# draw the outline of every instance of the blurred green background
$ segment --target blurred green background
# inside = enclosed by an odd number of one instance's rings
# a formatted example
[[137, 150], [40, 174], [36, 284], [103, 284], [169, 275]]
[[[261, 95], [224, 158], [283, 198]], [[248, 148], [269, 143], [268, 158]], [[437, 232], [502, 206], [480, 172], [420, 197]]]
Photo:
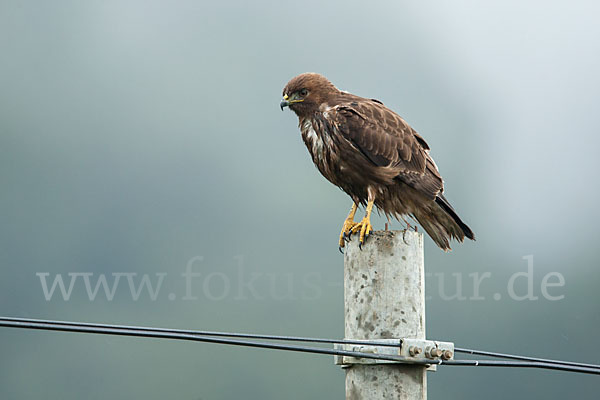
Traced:
[[[425, 137], [445, 179], [447, 197], [477, 234], [477, 242], [458, 245], [447, 255], [426, 239], [428, 338], [453, 341], [459, 346], [591, 362], [599, 360], [595, 344], [600, 328], [597, 255], [600, 100], [600, 5], [591, 1], [320, 2], [112, 1], [5, 1], [0, 1], [0, 315], [156, 326], [339, 338], [343, 336], [342, 258], [337, 249], [337, 235], [351, 203], [348, 197], [319, 176], [301, 140], [295, 115], [278, 109], [282, 89], [291, 76], [308, 71], [322, 72], [340, 88], [385, 102]], [[344, 395], [344, 375], [332, 357], [202, 344], [0, 328], [0, 398], [103, 399], [107, 398], [184, 399], [341, 399]], [[430, 399], [595, 398], [598, 380], [592, 376], [542, 370], [443, 368], [429, 375]], [[165, 276], [154, 300], [144, 289], [135, 301], [123, 276], [110, 301], [101, 289], [91, 301], [80, 274], [67, 301], [57, 291], [46, 301], [39, 273], [47, 273], [48, 286], [59, 273], [68, 289], [71, 273], [87, 273], [93, 288], [101, 275], [112, 285], [115, 273], [127, 273], [137, 286], [145, 273], [156, 287], [159, 273]], [[533, 255], [533, 300], [518, 301], [508, 296], [507, 283], [515, 273], [527, 271], [528, 256]], [[550, 295], [565, 297], [553, 302], [542, 296], [541, 281], [551, 271], [564, 276], [564, 286], [549, 288]], [[490, 273], [476, 296], [469, 273]], [[182, 275], [188, 265], [198, 276], [188, 288]], [[527, 293], [526, 278], [515, 280], [515, 292]], [[384, 219], [376, 218], [375, 229], [383, 229]]]

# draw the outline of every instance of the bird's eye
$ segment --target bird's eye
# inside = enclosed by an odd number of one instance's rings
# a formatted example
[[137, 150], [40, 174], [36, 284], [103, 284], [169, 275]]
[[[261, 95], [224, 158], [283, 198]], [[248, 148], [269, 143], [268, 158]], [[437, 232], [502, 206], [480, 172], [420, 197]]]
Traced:
[[308, 94], [308, 90], [306, 89], [301, 89], [300, 92], [299, 92], [302, 97], [304, 97]]

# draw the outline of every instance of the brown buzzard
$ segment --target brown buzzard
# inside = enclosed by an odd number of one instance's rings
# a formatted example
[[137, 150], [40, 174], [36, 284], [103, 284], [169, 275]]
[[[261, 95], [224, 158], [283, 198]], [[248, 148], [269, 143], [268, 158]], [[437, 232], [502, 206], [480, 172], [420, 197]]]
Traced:
[[[425, 140], [398, 115], [377, 100], [364, 98], [339, 90], [324, 76], [314, 73], [305, 73], [292, 78], [283, 90], [283, 99], [280, 104], [281, 109], [288, 107], [297, 114], [302, 137], [315, 164], [323, 176], [350, 196], [354, 203], [350, 212], [343, 225], [339, 241], [340, 250], [344, 247], [345, 241], [354, 233], [358, 233], [361, 246], [372, 231], [370, 216], [374, 205], [388, 217], [392, 216], [407, 223], [403, 216], [408, 215], [415, 218], [439, 247], [445, 251], [450, 250], [449, 240], [453, 238], [461, 242], [466, 238], [474, 240], [474, 235], [470, 228], [463, 222], [443, 195], [443, 181], [435, 163], [429, 154], [429, 147]], [[359, 204], [366, 206], [366, 214], [361, 222], [353, 222]]]

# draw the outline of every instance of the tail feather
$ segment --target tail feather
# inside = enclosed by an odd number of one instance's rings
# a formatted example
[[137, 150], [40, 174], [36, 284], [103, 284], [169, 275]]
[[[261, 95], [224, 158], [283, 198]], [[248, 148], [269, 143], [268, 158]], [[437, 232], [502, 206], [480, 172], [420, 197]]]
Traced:
[[465, 237], [475, 241], [475, 236], [471, 229], [463, 222], [443, 195], [439, 194], [436, 198], [434, 203], [415, 212], [414, 215], [417, 220], [429, 235], [440, 248], [445, 251], [451, 250], [450, 245], [450, 239], [455, 239], [462, 243]]
[[470, 228], [461, 220], [443, 194], [439, 194], [436, 198], [436, 202], [447, 214], [451, 216], [454, 221], [461, 229], [466, 237], [472, 240], [476, 240], [474, 234]]

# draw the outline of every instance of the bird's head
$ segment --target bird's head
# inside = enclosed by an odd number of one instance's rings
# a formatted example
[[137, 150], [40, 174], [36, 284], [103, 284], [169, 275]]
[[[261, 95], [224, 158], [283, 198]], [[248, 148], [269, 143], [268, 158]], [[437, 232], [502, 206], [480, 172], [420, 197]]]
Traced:
[[283, 98], [280, 104], [281, 109], [288, 107], [296, 113], [300, 117], [309, 115], [317, 111], [322, 104], [327, 102], [331, 95], [340, 92], [328, 79], [321, 75], [316, 73], [303, 73], [291, 79], [287, 84], [283, 90]]

